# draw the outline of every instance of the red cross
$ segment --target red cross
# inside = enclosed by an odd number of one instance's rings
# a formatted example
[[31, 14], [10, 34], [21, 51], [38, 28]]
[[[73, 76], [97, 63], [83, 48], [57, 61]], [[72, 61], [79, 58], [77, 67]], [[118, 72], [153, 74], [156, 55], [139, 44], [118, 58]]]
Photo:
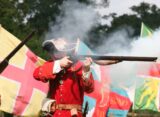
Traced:
[[14, 108], [13, 113], [17, 115], [21, 115], [28, 104], [30, 100], [32, 95], [33, 89], [38, 89], [43, 92], [45, 93], [47, 92], [48, 84], [37, 81], [33, 78], [33, 72], [36, 66], [35, 65], [35, 64], [37, 60], [37, 56], [34, 55], [31, 51], [27, 51], [26, 55], [32, 58], [27, 58], [24, 69], [23, 69], [10, 65], [6, 68], [2, 74], [3, 76], [8, 78], [9, 79], [14, 80], [20, 83], [21, 84], [20, 89], [17, 96]]

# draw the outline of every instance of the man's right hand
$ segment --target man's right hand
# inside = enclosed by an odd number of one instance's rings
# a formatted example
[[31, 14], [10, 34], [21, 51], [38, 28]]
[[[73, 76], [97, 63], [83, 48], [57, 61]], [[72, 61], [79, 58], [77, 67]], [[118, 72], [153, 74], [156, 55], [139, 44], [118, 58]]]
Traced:
[[71, 57], [68, 56], [66, 56], [61, 59], [60, 60], [60, 64], [61, 68], [66, 68], [70, 67], [73, 63], [69, 58]]

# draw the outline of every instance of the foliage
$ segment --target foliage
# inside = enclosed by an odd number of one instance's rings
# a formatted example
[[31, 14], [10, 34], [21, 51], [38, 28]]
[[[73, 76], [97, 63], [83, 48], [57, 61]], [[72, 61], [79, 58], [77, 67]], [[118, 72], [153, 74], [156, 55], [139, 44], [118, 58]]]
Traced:
[[[65, 0], [22, 0], [22, 2], [19, 1], [21, 0], [0, 0], [0, 12], [1, 16], [0, 19], [0, 24], [10, 32], [16, 36], [20, 39], [24, 39], [32, 30], [36, 30], [37, 32], [36, 34], [31, 41], [27, 43], [27, 44], [32, 51], [33, 51], [38, 55], [45, 59], [47, 59], [46, 54], [45, 52], [42, 52], [42, 49], [41, 44], [43, 40], [44, 34], [46, 32], [49, 30], [49, 23], [55, 23], [56, 17], [58, 15], [61, 13], [61, 6]], [[89, 0], [78, 0], [81, 2], [88, 4], [90, 3]]]
[[36, 30], [37, 32], [36, 34], [30, 42], [26, 44], [36, 53], [36, 54], [46, 59], [45, 54], [44, 52], [40, 52], [42, 51], [41, 46], [41, 44], [44, 32], [48, 30], [50, 21], [54, 22], [56, 17], [60, 12], [60, 7], [59, 7], [63, 2], [65, 0], [48, 0], [46, 3], [46, 0], [26, 0], [23, 2], [17, 2], [20, 0], [0, 0], [0, 13], [1, 15], [0, 20], [0, 24], [10, 32], [17, 36], [18, 38], [23, 39], [33, 30]]
[[[61, 6], [65, 0], [34, 0], [26, 0], [22, 2], [17, 2], [20, 0], [0, 0], [0, 12], [1, 16], [0, 19], [0, 24], [9, 31], [21, 39], [24, 39], [27, 34], [29, 34], [34, 28], [37, 32], [36, 34], [31, 41], [27, 43], [30, 49], [43, 58], [47, 59], [46, 54], [45, 52], [42, 52], [41, 44], [43, 40], [44, 34], [46, 32], [49, 30], [49, 23], [53, 23], [54, 25], [57, 15], [61, 14]], [[111, 26], [107, 25], [103, 25], [99, 24], [94, 26], [90, 31], [87, 38], [86, 43], [89, 45], [94, 45], [89, 47], [93, 48], [92, 49], [98, 44], [102, 44], [104, 40], [103, 39], [102, 41], [103, 37], [107, 37], [110, 33], [118, 29], [119, 28], [127, 26], [131, 27], [134, 29], [134, 33], [130, 33], [130, 37], [137, 36], [138, 36], [140, 31], [140, 26], [142, 21], [146, 24], [153, 29], [155, 29], [159, 27], [160, 23], [159, 21], [160, 17], [160, 10], [156, 5], [152, 5], [143, 2], [139, 6], [135, 6], [131, 7], [131, 10], [135, 13], [131, 15], [126, 14], [119, 16], [116, 15], [116, 13], [112, 13], [107, 16], [104, 16], [103, 19], [110, 17], [113, 18], [112, 23], [111, 21]], [[94, 3], [89, 0], [77, 0], [86, 4], [92, 4]], [[108, 1], [106, 0], [102, 0], [107, 3]], [[93, 43], [91, 44], [88, 43]]]
[[[134, 31], [133, 33], [129, 33], [129, 36], [132, 37], [139, 36], [140, 34], [141, 22], [143, 22], [149, 26], [150, 28], [155, 30], [156, 29], [160, 26], [160, 21], [159, 23], [160, 17], [160, 9], [155, 5], [151, 5], [147, 3], [142, 2], [139, 6], [132, 6], [131, 9], [134, 13], [135, 14], [124, 14], [118, 17], [116, 13], [112, 13], [109, 15], [103, 17], [107, 19], [108, 17], [113, 19], [111, 23], [111, 26], [107, 25], [102, 25], [100, 24], [98, 25], [89, 32], [89, 38], [94, 40], [89, 41], [94, 43], [93, 44], [92, 50], [97, 44], [102, 44], [104, 40], [101, 40], [103, 39], [107, 39], [107, 38], [108, 35], [113, 32], [124, 27], [130, 27], [134, 29]], [[106, 37], [106, 38], [102, 38], [100, 39], [100, 37]]]

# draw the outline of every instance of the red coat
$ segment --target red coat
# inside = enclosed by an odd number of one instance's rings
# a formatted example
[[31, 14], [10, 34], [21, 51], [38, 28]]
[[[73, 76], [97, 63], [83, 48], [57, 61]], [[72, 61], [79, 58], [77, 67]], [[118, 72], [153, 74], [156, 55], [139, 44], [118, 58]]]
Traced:
[[[82, 69], [83, 63], [79, 61], [76, 64], [64, 71], [64, 69], [61, 73], [57, 74], [53, 74], [53, 69], [54, 63], [53, 61], [49, 61], [44, 64], [44, 65], [37, 68], [34, 72], [34, 78], [41, 81], [46, 82], [49, 80], [50, 82], [50, 97], [51, 99], [55, 99], [57, 104], [75, 104], [82, 105], [83, 102], [84, 92], [89, 93], [93, 91], [94, 87], [94, 81], [91, 73], [88, 79], [84, 81], [82, 77]], [[70, 111], [68, 110], [57, 110], [53, 113], [55, 114], [51, 117], [71, 117]], [[78, 117], [82, 117], [82, 113], [78, 112]]]

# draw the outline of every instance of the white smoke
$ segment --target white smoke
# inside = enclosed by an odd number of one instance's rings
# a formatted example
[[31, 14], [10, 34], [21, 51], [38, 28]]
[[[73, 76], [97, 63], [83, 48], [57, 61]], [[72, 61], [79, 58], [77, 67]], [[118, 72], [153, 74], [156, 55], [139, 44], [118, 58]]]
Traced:
[[122, 55], [122, 51], [123, 51], [125, 55], [127, 49], [129, 52], [130, 48], [131, 41], [132, 39], [128, 36], [133, 34], [133, 29], [130, 27], [126, 27], [126, 26], [122, 28], [117, 30], [114, 32], [108, 35], [110, 36], [106, 37], [104, 36], [101, 38], [105, 38], [101, 40], [107, 40], [105, 41], [104, 41], [102, 45], [96, 48], [96, 51], [99, 53], [103, 53], [105, 54], [109, 52], [111, 53], [115, 53], [115, 51], [118, 55], [119, 50], [121, 55]]
[[[56, 24], [54, 24], [50, 23], [50, 32], [47, 33], [45, 39], [50, 39], [60, 37], [64, 37], [68, 39], [75, 39], [79, 38], [83, 40], [87, 35], [88, 31], [99, 21], [98, 16], [95, 10], [90, 6], [71, 0], [64, 2], [64, 3], [61, 8], [64, 13], [58, 17], [57, 16]], [[131, 39], [128, 34], [133, 32], [133, 29], [129, 28], [128, 27], [127, 32], [125, 29], [121, 29], [116, 32], [115, 32], [109, 36], [107, 40], [110, 40], [105, 42], [104, 42], [102, 46], [97, 48], [97, 51], [102, 52], [108, 51], [111, 55], [142, 56], [155, 56], [159, 57], [160, 55], [160, 47], [159, 45], [160, 41], [159, 37], [160, 33], [160, 30], [155, 31], [152, 37], [150, 38], [145, 38]], [[113, 85], [121, 85], [125, 84], [129, 85], [133, 83], [134, 82], [137, 75], [137, 74], [142, 73], [146, 73], [152, 63], [150, 62], [125, 62], [125, 61], [115, 65], [111, 65], [111, 73], [110, 73]], [[131, 40], [135, 40], [136, 41], [131, 41]]]
[[87, 33], [92, 27], [92, 26], [96, 24], [98, 20], [98, 17], [96, 11], [90, 6], [88, 6], [84, 4], [80, 3], [76, 1], [71, 0], [69, 1], [64, 2], [62, 6], [61, 7], [63, 14], [62, 14], [58, 17], [57, 18], [56, 22], [53, 26], [52, 22], [50, 25], [50, 32], [47, 33], [45, 39], [49, 39], [53, 38], [62, 37], [69, 39], [78, 39], [76, 38], [84, 39], [86, 37]]
[[[124, 30], [118, 31], [111, 36], [110, 39], [112, 39], [112, 42], [113, 46], [109, 46], [109, 42], [108, 44], [107, 42], [102, 46], [98, 48], [102, 50], [107, 49], [114, 50], [114, 53], [111, 53], [111, 55], [116, 55], [133, 56], [137, 56], [152, 57], [156, 57], [160, 58], [160, 44], [159, 46], [160, 40], [159, 36], [160, 34], [160, 29], [156, 31], [155, 31], [151, 37], [140, 38], [140, 37], [136, 39], [131, 39], [134, 41], [130, 42], [124, 41], [125, 40], [129, 40], [128, 36], [125, 34], [127, 34]], [[113, 65], [110, 66], [110, 74], [112, 82], [112, 85], [116, 86], [120, 86], [124, 85], [133, 86], [134, 82], [136, 81], [137, 75], [144, 74], [148, 75], [146, 74], [149, 72], [150, 66], [154, 64], [154, 62], [137, 62], [129, 61], [131, 62], [124, 61], [123, 62]], [[124, 46], [128, 44], [131, 46]], [[116, 45], [123, 45], [121, 46], [117, 46], [116, 48]], [[114, 39], [117, 37], [119, 40]], [[158, 63], [158, 60], [157, 61]]]

